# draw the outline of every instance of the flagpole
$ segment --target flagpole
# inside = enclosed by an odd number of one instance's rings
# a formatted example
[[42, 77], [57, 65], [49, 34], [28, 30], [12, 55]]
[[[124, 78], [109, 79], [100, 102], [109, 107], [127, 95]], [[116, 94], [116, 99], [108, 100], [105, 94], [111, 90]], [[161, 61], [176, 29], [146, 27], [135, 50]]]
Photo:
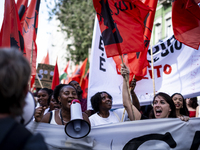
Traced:
[[82, 81], [83, 77], [81, 75], [80, 86], [82, 85]]
[[[32, 65], [33, 53], [33, 47], [34, 41], [32, 39], [32, 46], [31, 51], [30, 64], [30, 65], [32, 69]], [[29, 89], [31, 89], [31, 79], [29, 82]], [[31, 74], [32, 74], [32, 73], [31, 72]], [[37, 74], [36, 73], [36, 75], [37, 75]]]
[[37, 73], [36, 72], [36, 76], [38, 80], [41, 87], [44, 88], [39, 78]]
[[150, 45], [151, 49], [151, 65], [152, 73], [153, 87], [153, 91], [155, 97], [155, 83], [154, 70], [153, 58], [153, 54], [152, 45]]
[[[128, 94], [130, 98], [132, 104], [132, 99], [129, 89], [129, 82], [126, 77], [127, 76], [123, 76], [125, 79], [128, 91]], [[122, 123], [125, 115], [125, 109], [124, 107], [123, 115], [121, 121]], [[133, 115], [133, 120], [135, 120], [135, 117], [134, 112], [132, 106], [131, 107]], [[123, 65], [125, 65], [121, 54], [120, 56], [121, 60]]]

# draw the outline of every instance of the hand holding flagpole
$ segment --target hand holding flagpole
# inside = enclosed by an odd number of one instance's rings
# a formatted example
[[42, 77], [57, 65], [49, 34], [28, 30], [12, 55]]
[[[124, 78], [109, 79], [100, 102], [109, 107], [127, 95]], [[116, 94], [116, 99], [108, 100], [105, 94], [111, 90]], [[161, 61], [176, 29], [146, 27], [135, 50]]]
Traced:
[[[129, 71], [125, 64], [124, 65], [123, 59], [121, 56], [122, 64], [121, 69], [121, 73], [126, 83], [126, 88], [125, 86], [126, 90], [123, 88], [123, 93], [124, 94], [125, 93], [124, 90], [125, 91], [129, 92], [127, 93], [128, 95], [128, 99], [130, 99], [129, 103], [130, 101], [131, 103], [127, 104], [131, 106], [131, 111], [133, 116], [132, 120], [135, 120], [135, 117], [134, 112], [132, 107], [132, 99], [129, 89]], [[122, 115], [122, 120], [120, 121], [123, 121], [125, 113], [125, 109], [124, 107], [123, 117]], [[124, 95], [123, 97], [123, 105], [124, 103]], [[124, 106], [126, 107], [125, 104]]]

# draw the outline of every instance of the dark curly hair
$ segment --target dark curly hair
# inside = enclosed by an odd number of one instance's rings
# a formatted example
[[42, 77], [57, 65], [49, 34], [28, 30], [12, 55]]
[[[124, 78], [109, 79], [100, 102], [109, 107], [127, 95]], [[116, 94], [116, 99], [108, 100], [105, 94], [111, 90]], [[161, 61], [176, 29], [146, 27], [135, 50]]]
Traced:
[[[67, 84], [60, 84], [56, 86], [53, 92], [53, 96], [57, 103], [60, 103], [58, 99], [58, 95], [59, 96], [61, 91], [63, 88], [64, 87], [69, 86], [74, 88], [77, 94], [77, 90], [71, 85]], [[77, 95], [78, 97], [78, 94]]]
[[193, 97], [191, 98], [190, 99], [190, 104], [193, 109], [197, 109], [196, 108], [198, 105], [197, 101], [197, 97]]
[[52, 94], [53, 94], [53, 90], [51, 89], [46, 88], [42, 88], [37, 92], [42, 91], [46, 91], [48, 95], [47, 105], [49, 106]]
[[180, 114], [182, 115], [189, 116], [189, 112], [186, 105], [186, 102], [183, 96], [182, 96], [183, 95], [179, 93], [175, 93], [171, 96], [172, 100], [175, 95], [179, 95], [182, 97], [183, 101], [183, 108], [180, 108]]
[[90, 100], [91, 102], [92, 107], [95, 112], [99, 112], [99, 106], [102, 102], [101, 94], [104, 93], [106, 93], [112, 101], [112, 96], [106, 92], [104, 91], [100, 92], [98, 92], [94, 95], [92, 96]]
[[[165, 100], [169, 105], [171, 109], [171, 111], [168, 117], [169, 118], [176, 118], [176, 108], [174, 103], [172, 99], [168, 94], [161, 92], [157, 93], [154, 97], [153, 102], [154, 102], [156, 97], [159, 96], [163, 97]], [[151, 112], [150, 115], [151, 113], [150, 118], [155, 118], [155, 115], [153, 110], [153, 108]]]

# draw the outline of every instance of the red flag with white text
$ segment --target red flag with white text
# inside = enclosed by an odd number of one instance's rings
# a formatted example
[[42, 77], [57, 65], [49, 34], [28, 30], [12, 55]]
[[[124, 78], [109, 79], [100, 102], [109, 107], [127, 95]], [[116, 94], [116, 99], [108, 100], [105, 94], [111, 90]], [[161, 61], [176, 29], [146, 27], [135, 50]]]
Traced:
[[193, 0], [174, 0], [172, 4], [172, 22], [174, 34], [175, 38], [179, 41], [190, 47], [194, 48], [198, 50], [200, 43], [200, 9], [197, 3], [199, 2], [197, 0], [196, 2]]
[[26, 53], [24, 45], [24, 41], [22, 33], [22, 30], [20, 24], [19, 16], [18, 14], [16, 5], [14, 0], [5, 0], [4, 12], [4, 16], [0, 33], [0, 47], [15, 47], [22, 51], [25, 55]]
[[100, 28], [102, 35], [103, 40], [105, 49], [106, 51], [107, 57], [112, 57], [118, 55], [126, 54], [132, 52], [140, 52], [144, 50], [144, 46], [143, 37], [145, 27], [143, 22], [144, 22], [146, 16], [150, 10], [150, 8], [145, 5], [139, 0], [131, 1], [133, 0], [93, 0], [93, 4], [96, 11], [99, 22]]
[[38, 18], [39, 12], [40, 0], [31, 0], [31, 2], [26, 11], [26, 15], [23, 27], [23, 34], [25, 43], [26, 53], [27, 54], [26, 56], [27, 58], [30, 62], [32, 66], [32, 75], [35, 75], [36, 73], [36, 66], [37, 50], [36, 39], [38, 24]]

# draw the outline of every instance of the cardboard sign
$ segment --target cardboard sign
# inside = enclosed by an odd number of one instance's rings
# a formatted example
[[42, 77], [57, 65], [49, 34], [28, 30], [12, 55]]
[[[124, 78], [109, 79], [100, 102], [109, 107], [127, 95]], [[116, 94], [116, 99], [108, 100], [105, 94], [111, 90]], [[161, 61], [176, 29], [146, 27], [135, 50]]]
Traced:
[[[38, 64], [37, 71], [38, 76], [44, 88], [47, 88], [51, 89], [52, 82], [54, 73], [54, 67], [56, 66], [44, 64]], [[38, 88], [42, 88], [36, 76], [35, 81], [35, 87]]]

